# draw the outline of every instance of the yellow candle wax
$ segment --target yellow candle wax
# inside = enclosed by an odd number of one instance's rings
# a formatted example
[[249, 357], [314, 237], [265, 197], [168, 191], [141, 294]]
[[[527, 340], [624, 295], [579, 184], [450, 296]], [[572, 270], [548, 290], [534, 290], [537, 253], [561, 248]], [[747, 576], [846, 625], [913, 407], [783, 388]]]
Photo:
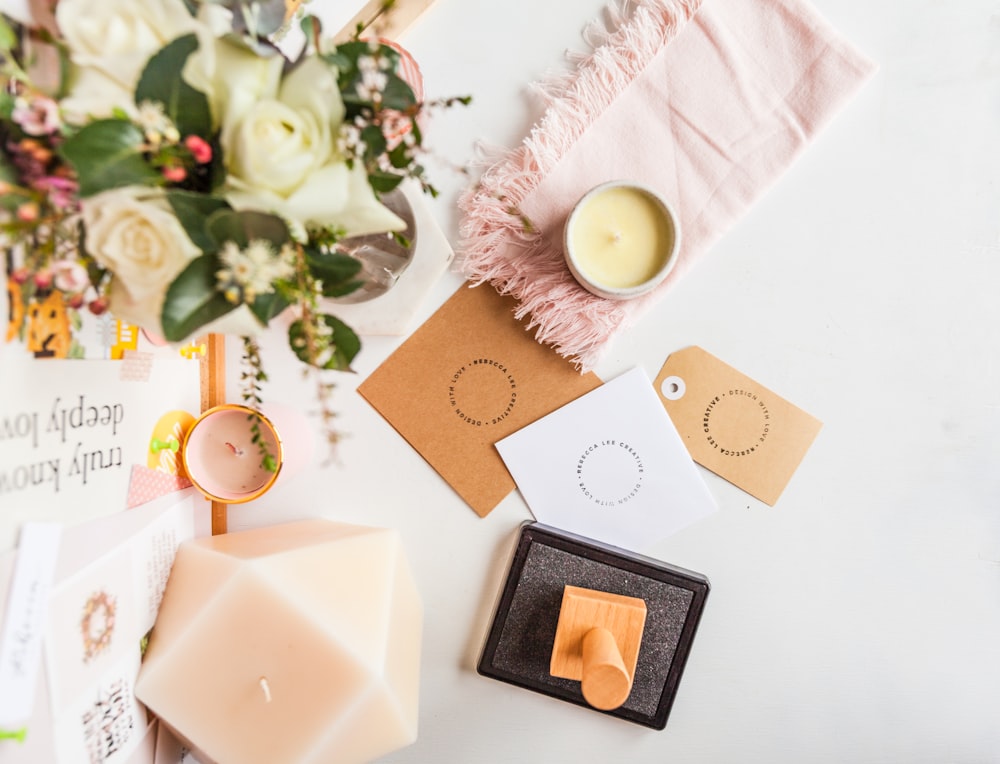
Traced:
[[611, 183], [597, 188], [583, 198], [570, 217], [566, 233], [567, 257], [575, 275], [590, 291], [609, 292], [608, 296], [629, 296], [640, 291], [644, 285], [653, 285], [663, 275], [676, 249], [677, 237], [673, 219], [665, 204], [651, 192], [639, 186], [621, 183]]

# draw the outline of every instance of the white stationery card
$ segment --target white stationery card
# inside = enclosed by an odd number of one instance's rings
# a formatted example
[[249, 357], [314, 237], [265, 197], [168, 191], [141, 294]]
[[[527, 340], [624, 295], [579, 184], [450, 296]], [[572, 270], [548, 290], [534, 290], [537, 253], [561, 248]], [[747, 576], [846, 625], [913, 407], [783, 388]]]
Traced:
[[716, 510], [715, 503], [672, 422], [664, 410], [644, 370], [636, 367], [500, 441], [495, 445], [537, 521], [637, 552]]

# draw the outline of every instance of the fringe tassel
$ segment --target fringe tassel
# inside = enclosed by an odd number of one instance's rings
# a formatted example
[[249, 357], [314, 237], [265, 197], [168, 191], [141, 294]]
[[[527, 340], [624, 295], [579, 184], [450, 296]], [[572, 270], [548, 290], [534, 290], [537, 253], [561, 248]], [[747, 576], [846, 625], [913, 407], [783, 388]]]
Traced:
[[613, 333], [627, 327], [630, 311], [623, 310], [620, 303], [596, 297], [579, 286], [566, 269], [561, 251], [521, 218], [519, 206], [589, 126], [641, 72], [649, 60], [672, 39], [697, 10], [703, 0], [611, 0], [602, 19], [595, 20], [584, 30], [584, 39], [592, 51], [569, 57], [576, 70], [534, 86], [549, 104], [544, 116], [532, 129], [522, 145], [501, 156], [483, 150], [478, 164], [483, 168], [478, 184], [463, 194], [458, 203], [463, 215], [457, 268], [475, 285], [489, 282], [502, 294], [513, 295], [519, 304], [514, 315], [527, 321], [527, 330], [535, 330], [535, 340], [551, 345], [559, 354], [571, 359], [582, 372], [594, 368]]

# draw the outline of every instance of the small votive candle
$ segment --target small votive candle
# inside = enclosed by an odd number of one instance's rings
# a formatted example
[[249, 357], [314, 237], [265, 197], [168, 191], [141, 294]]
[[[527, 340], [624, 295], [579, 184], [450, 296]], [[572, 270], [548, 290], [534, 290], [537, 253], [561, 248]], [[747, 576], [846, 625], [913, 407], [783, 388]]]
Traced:
[[649, 292], [665, 278], [676, 262], [680, 239], [676, 217], [668, 204], [653, 190], [640, 184], [624, 181], [612, 181], [593, 188], [580, 199], [568, 217], [564, 231], [564, 251], [567, 264], [574, 277], [589, 292], [608, 299], [628, 299]]
[[[227, 503], [243, 503], [259, 497], [271, 487], [277, 478], [283, 462], [282, 442], [276, 429], [268, 418], [248, 407], [234, 404], [224, 404], [205, 411], [191, 426], [187, 433], [181, 450], [183, 463], [187, 476], [198, 490], [211, 500]], [[260, 436], [273, 460], [273, 471], [264, 464], [264, 455], [258, 443], [253, 442], [253, 416], [258, 418]]]

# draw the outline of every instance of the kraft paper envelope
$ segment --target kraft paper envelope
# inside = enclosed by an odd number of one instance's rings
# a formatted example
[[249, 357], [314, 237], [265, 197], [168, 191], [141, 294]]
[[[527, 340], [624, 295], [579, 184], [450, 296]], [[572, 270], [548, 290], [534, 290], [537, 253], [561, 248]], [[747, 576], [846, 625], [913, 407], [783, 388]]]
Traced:
[[716, 504], [674, 427], [661, 406], [645, 371], [636, 367], [496, 444], [536, 519], [541, 522], [627, 549], [641, 551], [680, 529], [716, 511]]
[[495, 442], [600, 385], [600, 379], [592, 373], [582, 374], [550, 348], [536, 342], [513, 315], [514, 300], [500, 295], [489, 285], [470, 288], [464, 284], [406, 341], [358, 387], [358, 392], [404, 437], [480, 516], [485, 516], [516, 487], [494, 446]]

